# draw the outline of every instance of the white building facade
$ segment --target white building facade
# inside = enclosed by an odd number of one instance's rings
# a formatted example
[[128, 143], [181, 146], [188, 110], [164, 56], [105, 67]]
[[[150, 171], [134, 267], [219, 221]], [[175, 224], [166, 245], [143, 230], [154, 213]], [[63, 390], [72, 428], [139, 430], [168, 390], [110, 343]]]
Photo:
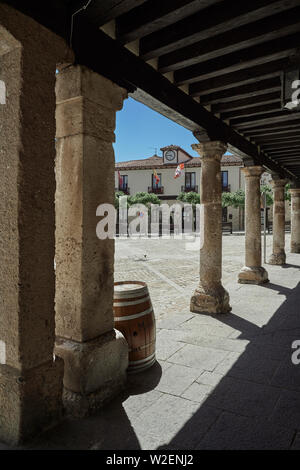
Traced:
[[[200, 157], [193, 157], [187, 152], [179, 146], [174, 145], [161, 148], [162, 153], [162, 157], [155, 155], [149, 158], [138, 160], [133, 160], [117, 163], [115, 167], [115, 187], [116, 191], [120, 190], [129, 195], [133, 195], [139, 192], [145, 192], [157, 194], [161, 201], [170, 205], [174, 203], [181, 192], [192, 192], [200, 193], [201, 160]], [[221, 162], [221, 170], [222, 192], [234, 192], [240, 189], [245, 190], [244, 174], [241, 169], [244, 167], [242, 159], [235, 155], [224, 155]], [[244, 230], [243, 210], [230, 207], [223, 209], [223, 222], [232, 223], [232, 231]], [[176, 169], [181, 163], [185, 163], [179, 178], [174, 178]], [[268, 184], [269, 178], [268, 174], [264, 173], [262, 177], [262, 184]], [[272, 210], [268, 210], [270, 221], [272, 218]]]

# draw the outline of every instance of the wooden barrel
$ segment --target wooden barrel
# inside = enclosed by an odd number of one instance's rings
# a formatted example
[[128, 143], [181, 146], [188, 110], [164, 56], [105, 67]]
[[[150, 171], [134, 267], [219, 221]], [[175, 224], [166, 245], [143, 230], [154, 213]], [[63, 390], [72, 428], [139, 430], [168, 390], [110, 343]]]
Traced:
[[156, 338], [155, 319], [152, 305], [148, 289], [146, 283], [137, 281], [114, 282], [114, 314], [115, 328], [122, 332], [127, 341], [129, 348], [129, 361], [128, 372], [131, 373], [142, 371], [152, 366], [155, 362], [155, 344]]

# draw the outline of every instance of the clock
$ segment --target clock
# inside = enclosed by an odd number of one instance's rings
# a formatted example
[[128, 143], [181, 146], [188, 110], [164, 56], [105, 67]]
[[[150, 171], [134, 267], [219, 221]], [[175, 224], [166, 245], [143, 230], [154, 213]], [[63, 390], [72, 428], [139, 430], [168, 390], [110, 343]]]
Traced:
[[165, 159], [169, 161], [173, 161], [174, 160], [176, 155], [175, 152], [176, 151], [170, 150], [169, 150], [165, 152]]

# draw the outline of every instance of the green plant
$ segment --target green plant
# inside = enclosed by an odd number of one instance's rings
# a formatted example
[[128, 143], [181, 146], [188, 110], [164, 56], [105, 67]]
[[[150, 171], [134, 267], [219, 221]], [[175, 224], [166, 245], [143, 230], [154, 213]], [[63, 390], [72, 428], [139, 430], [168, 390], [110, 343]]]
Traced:
[[128, 204], [128, 206], [131, 206], [135, 204], [143, 204], [147, 207], [149, 208], [151, 204], [156, 204], [160, 206], [161, 202], [157, 195], [153, 193], [141, 192], [137, 192], [135, 195], [129, 196], [127, 200]]
[[115, 193], [115, 197], [114, 204], [116, 209], [120, 208], [119, 207], [119, 197], [124, 196], [124, 193], [121, 191], [116, 191]]
[[270, 186], [266, 185], [262, 185], [260, 189], [262, 194], [266, 194], [266, 200], [267, 206], [271, 206], [273, 203], [272, 188]]
[[222, 207], [228, 207], [230, 206], [234, 208], [244, 207], [245, 203], [245, 192], [240, 189], [235, 192], [223, 192], [222, 195]]
[[290, 190], [290, 185], [291, 187], [290, 183], [289, 183], [285, 185], [285, 192], [284, 197], [285, 195], [285, 200], [291, 201], [291, 194], [289, 190]]
[[186, 192], [181, 192], [176, 199], [184, 203], [192, 204], [194, 207], [196, 204], [200, 204], [200, 194], [199, 194], [195, 192], [190, 192], [184, 193]]

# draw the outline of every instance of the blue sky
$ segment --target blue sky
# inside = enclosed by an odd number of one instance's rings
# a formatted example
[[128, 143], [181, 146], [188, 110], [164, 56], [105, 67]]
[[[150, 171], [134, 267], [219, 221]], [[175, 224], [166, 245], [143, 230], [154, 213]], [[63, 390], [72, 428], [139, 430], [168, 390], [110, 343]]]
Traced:
[[155, 152], [155, 148], [157, 148], [157, 153], [161, 156], [160, 148], [172, 144], [180, 146], [193, 156], [199, 155], [191, 149], [191, 144], [198, 143], [191, 131], [186, 129], [129, 97], [124, 103], [123, 109], [117, 113], [116, 132], [116, 143], [114, 144], [115, 156], [117, 162], [151, 157]]

